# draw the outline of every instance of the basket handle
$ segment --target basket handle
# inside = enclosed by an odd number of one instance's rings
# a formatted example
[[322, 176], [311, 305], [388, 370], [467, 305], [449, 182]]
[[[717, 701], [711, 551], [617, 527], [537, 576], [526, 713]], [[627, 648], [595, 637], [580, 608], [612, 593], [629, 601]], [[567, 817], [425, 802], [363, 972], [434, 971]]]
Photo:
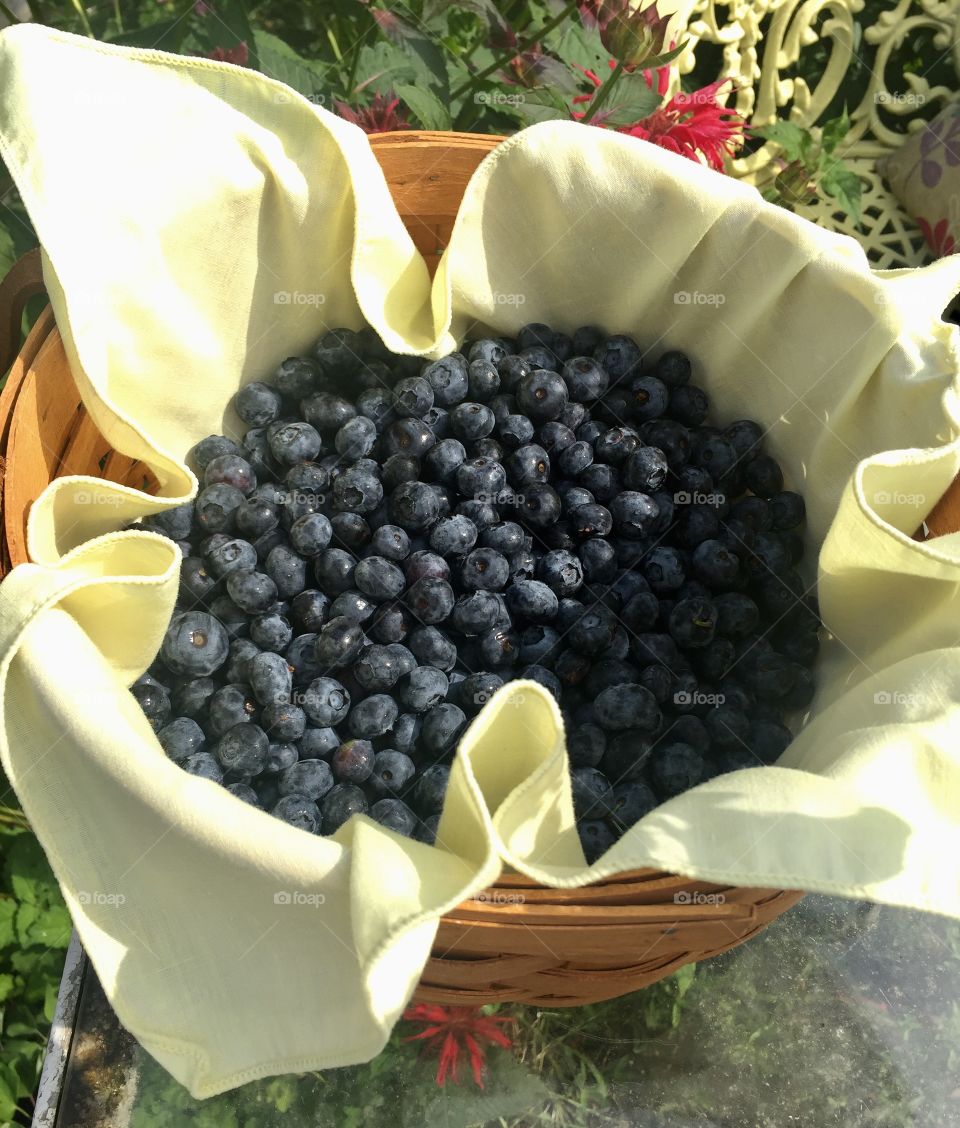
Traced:
[[27, 252], [15, 262], [0, 284], [0, 375], [7, 372], [19, 352], [22, 341], [21, 329], [23, 310], [29, 299], [45, 290], [42, 269], [40, 247]]

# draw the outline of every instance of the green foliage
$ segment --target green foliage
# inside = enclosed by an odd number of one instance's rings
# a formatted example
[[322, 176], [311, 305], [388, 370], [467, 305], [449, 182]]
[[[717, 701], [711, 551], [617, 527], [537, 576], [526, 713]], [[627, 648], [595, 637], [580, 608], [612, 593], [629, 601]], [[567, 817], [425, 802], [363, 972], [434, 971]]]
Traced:
[[73, 926], [46, 858], [19, 810], [0, 807], [0, 856], [3, 862], [0, 883], [0, 1127], [13, 1123], [16, 1117], [29, 1119], [42, 1062], [42, 1056], [55, 1005], [64, 956]]
[[814, 198], [817, 190], [835, 199], [840, 209], [859, 223], [860, 219], [861, 184], [858, 176], [836, 152], [849, 131], [850, 121], [845, 109], [840, 116], [824, 123], [816, 140], [812, 131], [789, 121], [778, 121], [768, 126], [752, 129], [753, 135], [778, 145], [786, 165], [773, 171], [770, 183], [760, 186], [765, 199], [791, 209]]

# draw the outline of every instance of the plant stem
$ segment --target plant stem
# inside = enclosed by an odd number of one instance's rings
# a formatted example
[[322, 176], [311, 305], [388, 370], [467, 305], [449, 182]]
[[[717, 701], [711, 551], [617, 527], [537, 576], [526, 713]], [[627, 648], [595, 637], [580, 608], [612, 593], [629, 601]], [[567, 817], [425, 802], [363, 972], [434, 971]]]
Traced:
[[120, 5], [120, 0], [113, 0], [114, 14], [117, 26], [118, 33], [123, 34], [124, 30]]
[[11, 808], [0, 808], [0, 822], [8, 825], [21, 827], [23, 829], [29, 829], [29, 824], [25, 816], [21, 811]]
[[0, 12], [8, 21], [9, 25], [13, 26], [20, 22], [8, 6], [0, 0]]
[[586, 125], [596, 114], [607, 100], [613, 87], [623, 72], [623, 63], [618, 62], [615, 68], [601, 86], [589, 104], [581, 121]]
[[89, 38], [95, 38], [91, 25], [84, 8], [81, 0], [72, 0], [72, 4], [79, 17], [85, 33]]
[[524, 53], [545, 36], [565, 21], [574, 11], [578, 6], [578, 0], [571, 0], [557, 16], [542, 27], [535, 34], [495, 61], [452, 92], [450, 96], [451, 101], [474, 89], [477, 85], [496, 71], [502, 68], [513, 57]]
[[342, 63], [343, 57], [332, 28], [328, 27], [326, 32], [328, 40], [335, 55], [338, 63]]

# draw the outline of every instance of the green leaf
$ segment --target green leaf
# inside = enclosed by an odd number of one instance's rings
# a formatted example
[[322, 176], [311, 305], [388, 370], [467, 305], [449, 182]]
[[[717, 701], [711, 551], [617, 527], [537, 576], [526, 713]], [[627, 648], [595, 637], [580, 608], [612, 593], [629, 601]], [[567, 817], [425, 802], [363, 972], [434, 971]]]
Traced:
[[31, 834], [22, 834], [15, 839], [9, 850], [4, 870], [6, 878], [14, 895], [18, 900], [38, 904], [47, 904], [54, 900], [61, 900], [50, 866], [36, 838]]
[[786, 121], [778, 121], [768, 126], [757, 128], [751, 131], [756, 135], [779, 145], [782, 149], [785, 157], [789, 160], [803, 159], [809, 151], [811, 140], [809, 132], [794, 123]]
[[445, 57], [435, 41], [420, 29], [397, 15], [393, 10], [371, 9], [371, 15], [386, 37], [394, 44], [402, 48], [414, 65], [418, 78], [423, 80], [428, 86], [435, 88], [441, 99], [445, 102], [449, 100], [449, 80]]
[[38, 909], [36, 905], [22, 904], [18, 912], [16, 924], [18, 937], [22, 946], [41, 945], [46, 948], [65, 948], [68, 944], [73, 925], [65, 906], [57, 905], [44, 909]]
[[429, 88], [402, 84], [395, 87], [395, 92], [412, 111], [424, 129], [431, 130], [449, 130], [452, 124], [449, 110]]
[[832, 153], [839, 143], [848, 133], [850, 125], [850, 121], [845, 108], [843, 113], [840, 117], [832, 119], [824, 124], [822, 129], [821, 142], [822, 149], [827, 153]]
[[256, 30], [253, 34], [262, 73], [289, 86], [305, 97], [324, 105], [326, 98], [318, 93], [324, 88], [329, 70], [327, 66], [314, 64], [303, 58], [282, 40], [267, 32]]
[[360, 48], [354, 80], [356, 85], [353, 93], [359, 92], [361, 88], [369, 88], [371, 93], [384, 92], [395, 87], [396, 83], [414, 83], [418, 76], [417, 69], [412, 60], [403, 50], [387, 40], [380, 40], [372, 44], [366, 44]]
[[668, 64], [677, 58], [685, 49], [687, 45], [687, 41], [685, 40], [677, 46], [667, 51], [655, 56], [645, 59], [638, 66], [644, 69], [657, 69]]
[[17, 902], [10, 898], [1, 898], [0, 903], [0, 949], [7, 947], [15, 942], [15, 929], [14, 924], [17, 911]]
[[16, 1098], [9, 1085], [5, 1077], [0, 1076], [0, 1122], [7, 1124], [13, 1123], [12, 1122], [17, 1110], [17, 1103]]
[[180, 17], [175, 19], [161, 20], [141, 27], [133, 28], [106, 38], [105, 42], [129, 47], [176, 52], [189, 28], [187, 19]]
[[598, 114], [598, 119], [605, 124], [620, 126], [631, 125], [649, 116], [661, 104], [661, 96], [648, 86], [641, 74], [621, 74], [612, 94], [612, 105], [603, 108]]
[[511, 113], [528, 125], [544, 121], [570, 118], [570, 107], [559, 93], [546, 86], [513, 94], [514, 102], [498, 102], [495, 107], [498, 111]]
[[603, 46], [596, 30], [586, 30], [579, 21], [571, 20], [561, 25], [546, 37], [544, 45], [564, 62], [594, 71], [602, 79], [608, 70], [609, 54]]
[[0, 1002], [6, 1001], [10, 996], [14, 990], [15, 982], [14, 977], [6, 972], [0, 975]]
[[861, 201], [862, 185], [857, 174], [838, 160], [820, 178], [819, 185], [826, 194], [837, 200], [842, 209], [859, 225], [861, 213]]

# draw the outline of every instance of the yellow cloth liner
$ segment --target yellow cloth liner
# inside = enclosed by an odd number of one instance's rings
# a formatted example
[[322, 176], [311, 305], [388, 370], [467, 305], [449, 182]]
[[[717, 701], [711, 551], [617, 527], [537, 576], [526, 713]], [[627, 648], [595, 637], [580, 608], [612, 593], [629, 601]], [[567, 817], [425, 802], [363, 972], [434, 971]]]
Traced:
[[[378, 1053], [417, 982], [441, 913], [488, 885], [506, 863], [548, 885], [574, 887], [627, 868], [648, 865], [721, 882], [822, 891], [960, 916], [960, 541], [955, 534], [921, 545], [909, 537], [960, 468], [957, 331], [938, 315], [960, 283], [960, 256], [918, 271], [872, 272], [859, 246], [763, 202], [754, 190], [638, 140], [569, 122], [537, 125], [498, 147], [472, 179], [434, 284], [400, 221], [364, 134], [268, 78], [227, 64], [105, 45], [36, 26], [19, 26], [0, 34], [0, 148], [45, 247], [44, 274], [60, 331], [89, 411], [115, 448], [149, 463], [163, 483], [163, 499], [85, 477], [58, 479], [34, 504], [28, 528], [32, 559], [0, 584], [1, 762], [51, 859], [84, 943], [124, 1026], [197, 1097], [265, 1075], [362, 1062]], [[239, 429], [226, 405], [234, 389], [308, 347], [327, 327], [371, 324], [395, 351], [438, 357], [479, 327], [510, 333], [529, 320], [630, 332], [651, 349], [687, 348], [720, 423], [751, 415], [770, 427], [769, 444], [808, 503], [808, 562], [819, 560], [819, 598], [828, 630], [812, 717], [778, 764], [724, 775], [659, 807], [588, 870], [573, 825], [562, 724], [552, 698], [532, 682], [503, 687], [461, 741], [436, 849], [405, 840], [358, 816], [330, 840], [304, 835], [169, 763], [126, 687], [152, 662], [177, 594], [178, 550], [158, 535], [117, 531], [132, 519], [183, 502], [197, 487], [184, 461], [191, 444], [210, 432]], [[324, 295], [312, 304], [275, 302], [278, 291]]]

